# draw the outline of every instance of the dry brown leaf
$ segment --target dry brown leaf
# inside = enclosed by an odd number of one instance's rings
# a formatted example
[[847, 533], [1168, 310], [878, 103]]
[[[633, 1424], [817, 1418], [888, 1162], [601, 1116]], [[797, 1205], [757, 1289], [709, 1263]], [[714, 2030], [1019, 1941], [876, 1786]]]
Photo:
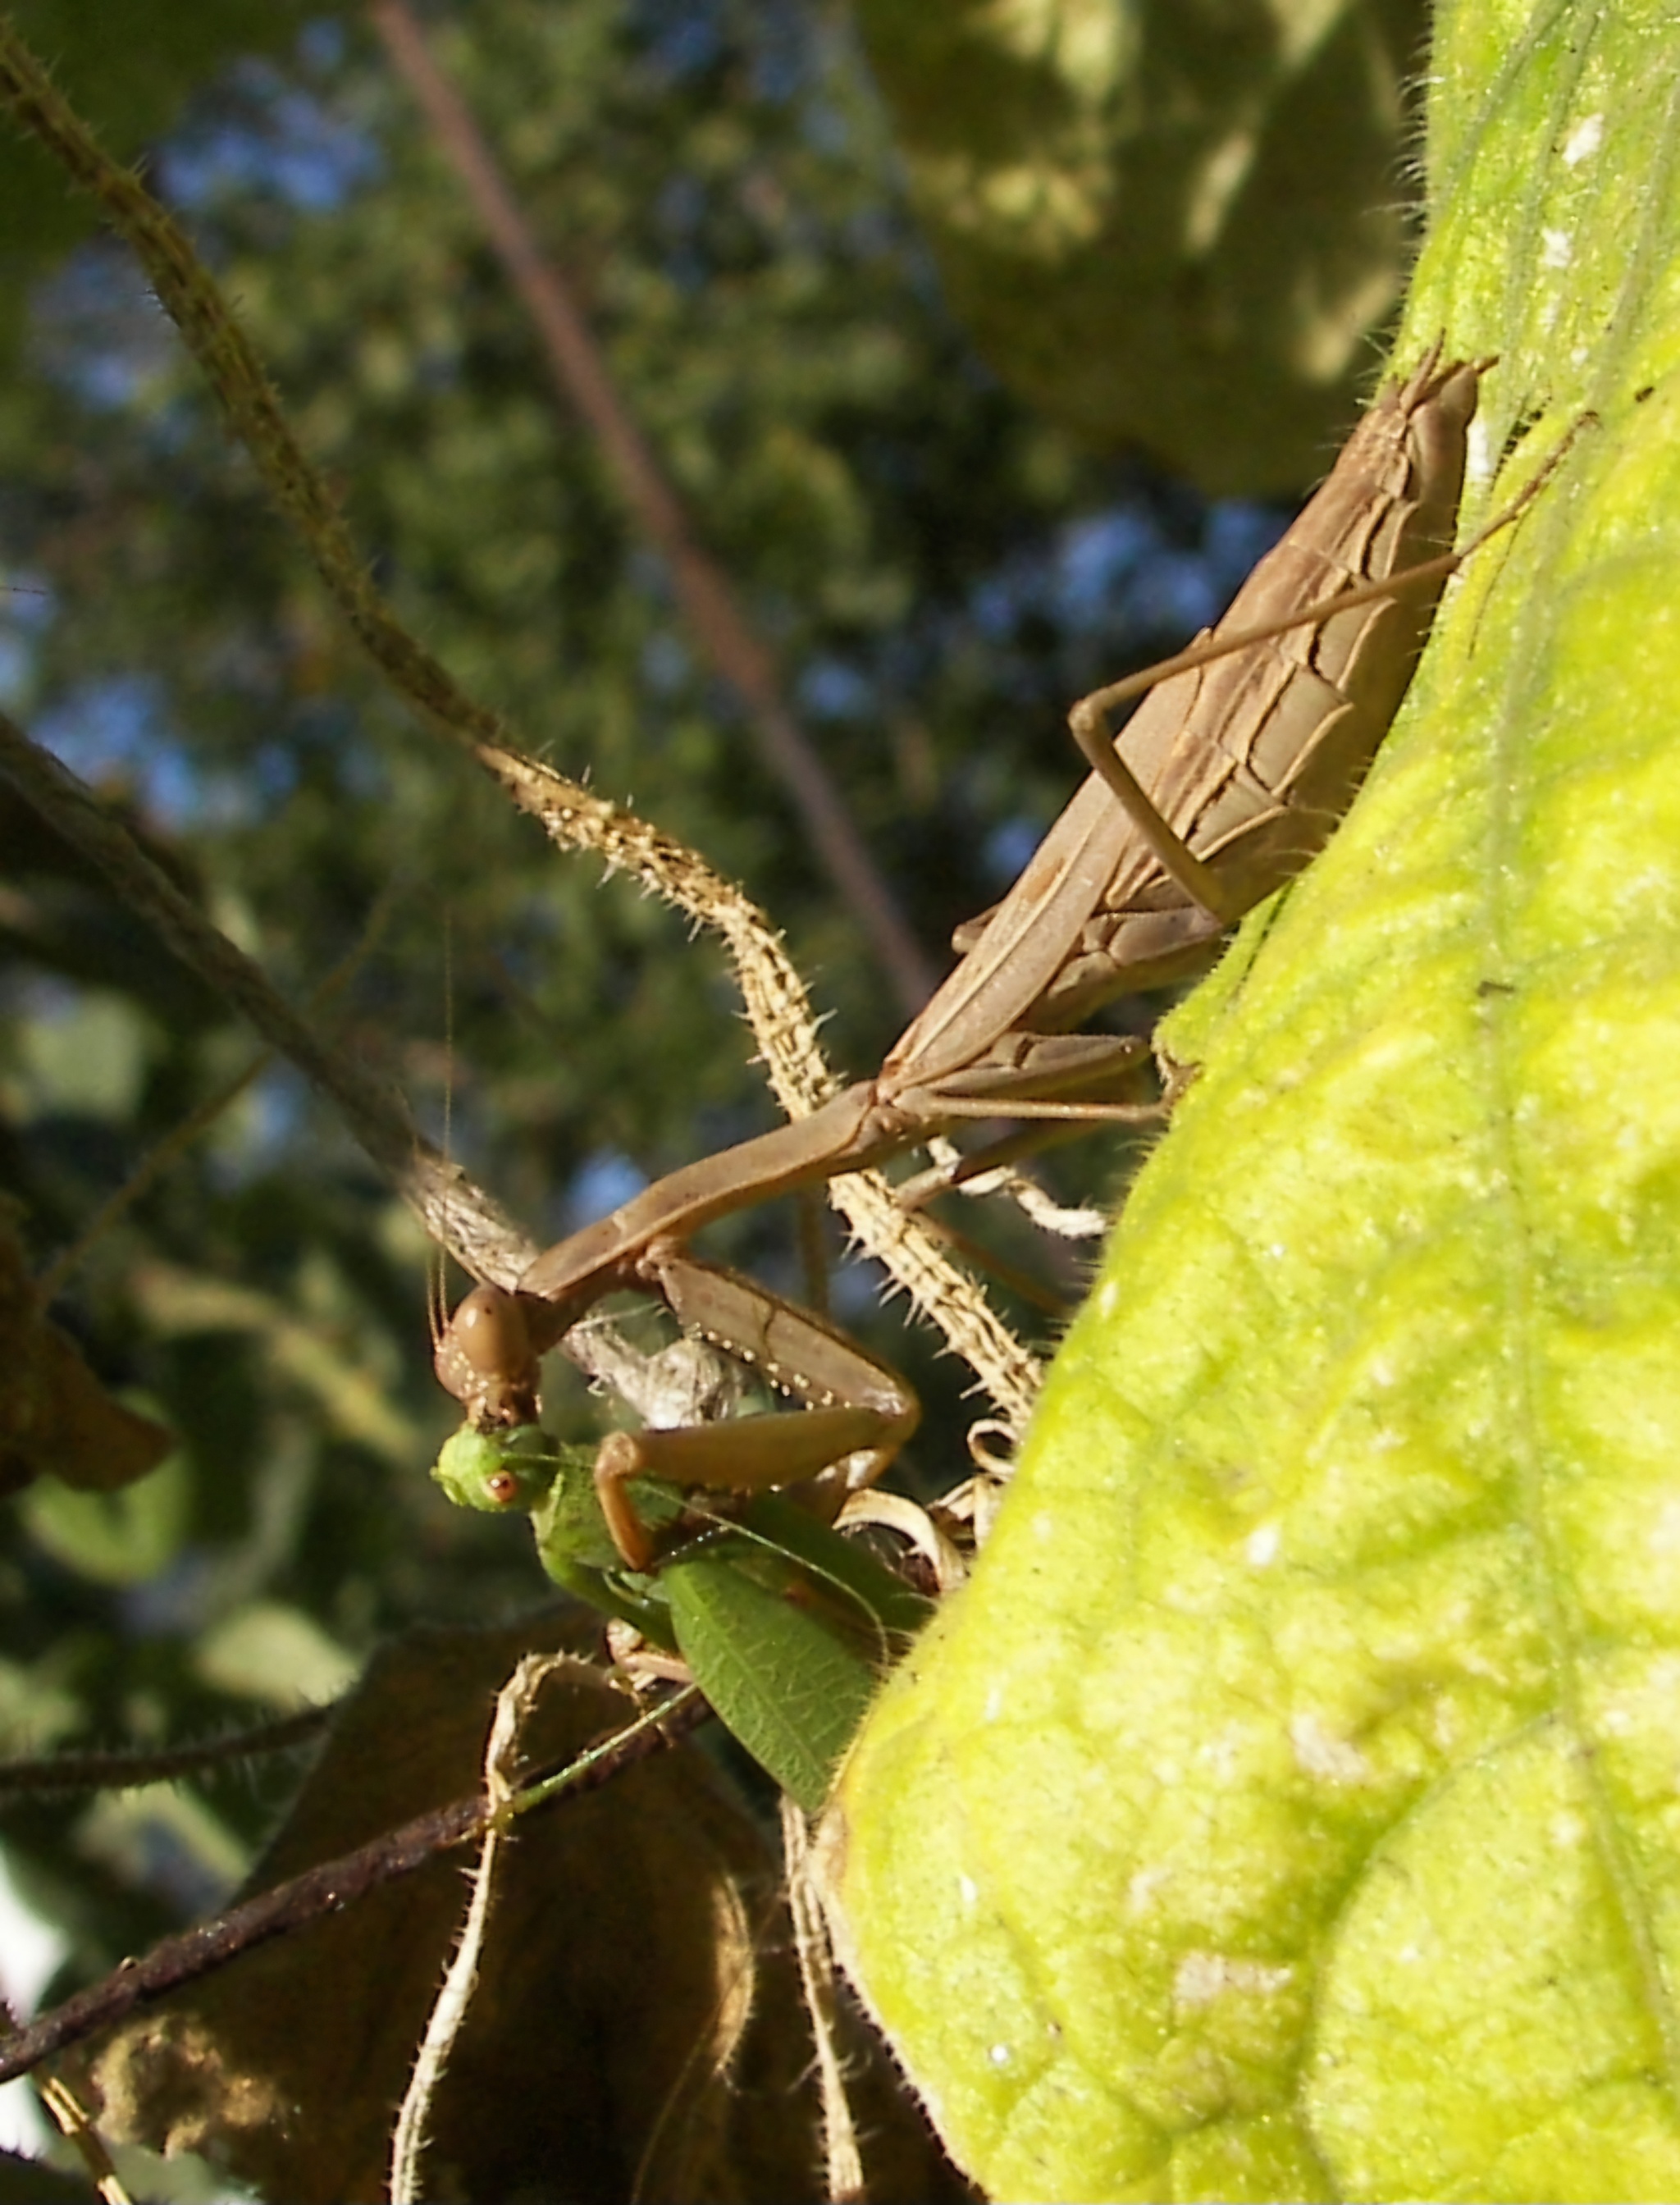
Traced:
[[0, 1200], [0, 1342], [3, 1342], [9, 1380], [0, 1406], [0, 1494], [17, 1493], [45, 1474], [78, 1489], [110, 1491], [128, 1485], [158, 1466], [175, 1443], [166, 1428], [116, 1402], [89, 1368], [74, 1341], [41, 1312], [17, 1229], [18, 1205]]
[[[425, 2170], [429, 2198], [791, 2200], [817, 2194], [810, 2048], [775, 1859], [754, 1825], [686, 1746], [519, 1824], [507, 1846], [475, 1996], [431, 2112]], [[301, 2204], [383, 2197], [393, 2121], [466, 1903], [467, 1856], [460, 1851], [254, 1952], [134, 2018], [88, 2054], [68, 2062], [111, 2139], [201, 2153], [264, 2193]], [[518, 1630], [418, 1632], [376, 1658], [250, 1888], [264, 1888], [476, 1787], [494, 1694], [525, 1651], [564, 1644], [566, 1631], [552, 1616]], [[624, 1723], [632, 1711], [623, 1694], [573, 1669], [548, 1689], [527, 1732], [527, 1753], [548, 1765]], [[958, 2195], [917, 2119], [898, 2104], [883, 2066], [866, 2091], [870, 2125], [890, 2131], [886, 2195], [919, 2199]]]

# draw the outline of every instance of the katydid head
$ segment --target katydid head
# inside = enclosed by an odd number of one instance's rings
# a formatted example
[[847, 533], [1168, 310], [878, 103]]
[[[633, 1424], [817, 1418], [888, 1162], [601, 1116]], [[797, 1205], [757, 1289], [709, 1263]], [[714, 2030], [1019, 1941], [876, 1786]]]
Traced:
[[540, 1366], [523, 1310], [517, 1297], [496, 1286], [480, 1284], [463, 1299], [438, 1340], [433, 1365], [443, 1388], [463, 1404], [471, 1423], [483, 1427], [517, 1427], [536, 1423]]
[[477, 1431], [469, 1424], [455, 1433], [445, 1444], [430, 1474], [455, 1504], [488, 1513], [530, 1512], [544, 1498], [555, 1474], [555, 1459], [549, 1436], [532, 1423], [492, 1434]]

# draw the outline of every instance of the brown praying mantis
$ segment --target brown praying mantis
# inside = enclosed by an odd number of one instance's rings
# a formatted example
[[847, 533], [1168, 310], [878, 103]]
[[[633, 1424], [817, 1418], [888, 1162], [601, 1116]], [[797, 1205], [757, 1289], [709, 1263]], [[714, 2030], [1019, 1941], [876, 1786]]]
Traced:
[[[715, 1424], [609, 1435], [596, 1456], [595, 1483], [613, 1542], [631, 1569], [649, 1568], [656, 1544], [626, 1488], [632, 1477], [747, 1491], [815, 1480], [834, 1502], [877, 1477], [915, 1429], [920, 1409], [906, 1386], [834, 1327], [687, 1250], [690, 1236], [721, 1215], [888, 1160], [966, 1120], [1136, 1119], [1143, 1111], [1116, 1095], [1148, 1053], [1139, 1038], [1073, 1031], [1107, 1000], [1190, 977], [1232, 924], [1310, 861], [1346, 811], [1405, 692], [1447, 577], [1535, 496], [1566, 446], [1460, 551], [1451, 548], [1484, 360], [1443, 362], [1440, 340], [1404, 383], [1390, 383], [1353, 431], [1328, 478], [1214, 627], [1174, 658], [1091, 693], [1069, 715], [1072, 734], [1093, 769], [1004, 900], [955, 937], [960, 961], [870, 1079], [849, 1085], [812, 1114], [678, 1170], [537, 1258], [513, 1293], [481, 1284], [459, 1305], [436, 1350], [437, 1376], [481, 1434], [536, 1423], [539, 1357], [610, 1291], [650, 1288], [679, 1320], [808, 1406]], [[1145, 690], [1146, 698], [1115, 739], [1108, 715]]]

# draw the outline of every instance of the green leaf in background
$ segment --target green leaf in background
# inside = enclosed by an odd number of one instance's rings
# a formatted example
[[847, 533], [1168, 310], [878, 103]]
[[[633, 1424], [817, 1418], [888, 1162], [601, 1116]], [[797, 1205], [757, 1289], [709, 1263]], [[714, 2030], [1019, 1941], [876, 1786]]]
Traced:
[[1136, 442], [1212, 494], [1289, 493], [1315, 476], [1356, 405], [1374, 332], [1390, 322], [1403, 288], [1411, 213], [1405, 155], [1428, 11], [1422, 0], [1048, 0], [1030, 8], [975, 4], [975, 0], [859, 0], [858, 14], [871, 65], [892, 116], [914, 199], [953, 304], [994, 369], [1035, 405], [1097, 449]]
[[[205, 79], [256, 51], [285, 49], [309, 14], [296, 0], [128, 0], [118, 16], [77, 0], [16, 0], [9, 11], [34, 49], [45, 55], [117, 158], [131, 158], [168, 125]], [[92, 208], [67, 192], [61, 176], [42, 152], [13, 134], [0, 134], [0, 203], [9, 211], [0, 253], [6, 280], [0, 290], [0, 360], [8, 366], [24, 331], [24, 317], [32, 286], [51, 275], [65, 248], [98, 229]]]
[[191, 1490], [187, 1462], [177, 1451], [147, 1475], [112, 1491], [77, 1489], [52, 1477], [44, 1478], [20, 1497], [19, 1511], [31, 1538], [45, 1551], [81, 1576], [110, 1585], [134, 1585], [161, 1572], [177, 1554], [187, 1533]]
[[350, 1689], [357, 1678], [357, 1662], [311, 1616], [289, 1602], [258, 1600], [205, 1631], [195, 1651], [195, 1667], [206, 1683], [225, 1692], [265, 1702], [284, 1712], [329, 1703]]
[[1428, 158], [1434, 223], [1398, 355], [1403, 366], [1443, 326], [1455, 353], [1493, 352], [1463, 524], [1466, 531], [1525, 481], [1583, 407], [1598, 414], [1536, 506], [1457, 585], [1409, 704], [1345, 831], [1166, 1032], [1169, 1049], [1203, 1067], [1127, 1209], [1101, 1281], [1054, 1370], [1033, 1437], [981, 1568], [893, 1680], [849, 1764], [827, 1841], [854, 1970], [960, 2162], [1005, 2198], [1659, 2197], [1680, 2195], [1680, 27], [1669, 7], [1463, 3], [1440, 12]]
[[67, 1109], [98, 1118], [119, 1119], [133, 1109], [144, 1078], [147, 1037], [145, 1022], [131, 1002], [113, 991], [89, 990], [57, 1016], [39, 1019], [19, 1037], [25, 1108]]

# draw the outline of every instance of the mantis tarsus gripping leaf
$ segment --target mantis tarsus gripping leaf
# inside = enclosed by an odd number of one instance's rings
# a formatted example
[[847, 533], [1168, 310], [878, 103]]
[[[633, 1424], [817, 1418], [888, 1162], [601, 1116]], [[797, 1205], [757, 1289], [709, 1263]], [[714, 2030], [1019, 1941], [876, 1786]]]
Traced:
[[[1481, 377], [1493, 362], [1442, 361], [1439, 342], [1405, 382], [1389, 385], [1351, 436], [1329, 477], [1215, 628], [1177, 657], [1083, 699], [1070, 721], [1094, 768], [1004, 901], [957, 937], [962, 960], [871, 1079], [847, 1088], [813, 1115], [679, 1171], [537, 1259], [513, 1294], [480, 1286], [460, 1304], [437, 1349], [437, 1374], [481, 1434], [536, 1423], [539, 1355], [610, 1291], [651, 1288], [678, 1317], [811, 1406], [718, 1425], [610, 1436], [596, 1457], [593, 1479], [620, 1562], [645, 1572], [655, 1552], [632, 1481], [754, 1490], [802, 1480], [825, 1480], [835, 1510], [846, 1489], [876, 1477], [914, 1429], [917, 1405], [899, 1382], [833, 1328], [686, 1251], [687, 1237], [719, 1215], [890, 1158], [965, 1119], [1125, 1119], [1139, 1113], [1116, 1096], [1147, 1053], [1137, 1038], [1070, 1031], [1113, 996], [1186, 978], [1209, 960], [1227, 927], [1309, 862], [1351, 800], [1406, 689], [1446, 578], [1475, 547], [1516, 517], [1548, 469], [1458, 553], [1450, 549]], [[1115, 740], [1107, 714], [1144, 689], [1153, 691]]]

